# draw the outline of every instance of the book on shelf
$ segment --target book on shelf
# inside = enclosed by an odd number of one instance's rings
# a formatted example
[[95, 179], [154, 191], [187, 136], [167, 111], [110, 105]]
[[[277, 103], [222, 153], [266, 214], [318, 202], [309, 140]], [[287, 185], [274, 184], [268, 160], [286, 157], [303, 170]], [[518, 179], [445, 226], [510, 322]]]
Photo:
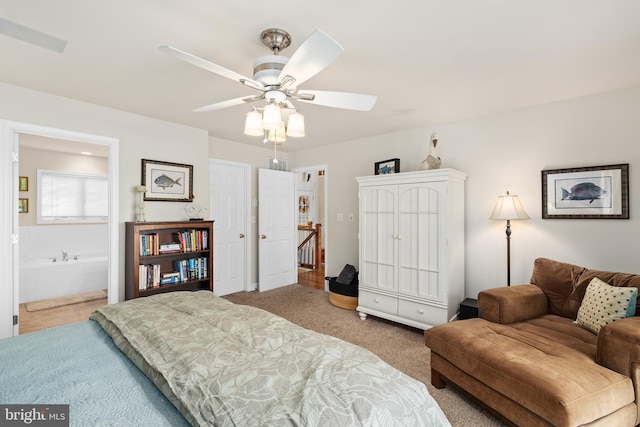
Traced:
[[180, 243], [176, 242], [173, 242], [169, 243], [161, 244], [159, 248], [159, 254], [183, 252], [182, 251]]
[[172, 278], [176, 277], [179, 278], [180, 274], [177, 272], [171, 272], [169, 273], [164, 273], [162, 274], [162, 278]]
[[208, 230], [196, 229], [192, 229], [188, 230], [180, 231], [174, 233], [175, 239], [179, 242], [182, 252], [191, 252], [208, 250]]
[[140, 256], [148, 256], [157, 255], [159, 252], [159, 241], [157, 233], [151, 233], [147, 234], [140, 234]]
[[192, 258], [185, 260], [178, 260], [174, 261], [174, 269], [179, 275], [180, 281], [195, 280], [205, 279], [208, 278], [208, 269], [207, 265], [208, 261], [208, 257], [201, 257], [199, 258]]
[[160, 286], [161, 277], [160, 276], [160, 264], [139, 264], [139, 290], [144, 290]]
[[173, 242], [160, 243], [158, 233], [150, 233], [140, 234], [140, 256], [151, 256], [171, 253], [203, 251], [208, 250], [208, 230], [196, 229], [191, 229], [187, 230], [179, 231], [173, 233]]
[[180, 282], [179, 277], [172, 277], [164, 278], [160, 279], [160, 286], [171, 284], [178, 283]]

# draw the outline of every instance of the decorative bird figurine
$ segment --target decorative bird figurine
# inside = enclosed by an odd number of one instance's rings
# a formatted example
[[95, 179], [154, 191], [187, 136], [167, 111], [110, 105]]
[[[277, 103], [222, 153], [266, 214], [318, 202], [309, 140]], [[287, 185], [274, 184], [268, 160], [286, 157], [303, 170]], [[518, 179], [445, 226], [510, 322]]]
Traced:
[[438, 136], [435, 132], [431, 134], [430, 140], [430, 144], [429, 153], [427, 157], [421, 164], [421, 169], [424, 170], [435, 169], [439, 169], [442, 163], [441, 158], [437, 156], [436, 152], [436, 148], [438, 141]]

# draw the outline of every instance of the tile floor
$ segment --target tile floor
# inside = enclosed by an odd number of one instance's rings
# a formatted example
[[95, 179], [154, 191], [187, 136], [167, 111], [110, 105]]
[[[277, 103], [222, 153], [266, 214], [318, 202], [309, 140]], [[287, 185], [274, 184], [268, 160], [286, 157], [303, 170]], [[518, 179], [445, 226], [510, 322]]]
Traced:
[[81, 321], [87, 320], [90, 314], [98, 307], [107, 304], [107, 298], [96, 300], [43, 310], [31, 312], [27, 311], [24, 304], [19, 304], [19, 333], [23, 334]]

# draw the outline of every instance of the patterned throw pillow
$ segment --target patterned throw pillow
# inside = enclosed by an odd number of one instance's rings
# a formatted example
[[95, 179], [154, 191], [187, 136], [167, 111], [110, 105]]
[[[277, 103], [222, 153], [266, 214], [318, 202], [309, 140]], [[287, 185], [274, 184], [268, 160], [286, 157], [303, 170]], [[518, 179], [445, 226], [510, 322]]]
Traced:
[[615, 287], [610, 285], [595, 277], [588, 285], [585, 295], [577, 314], [577, 323], [581, 326], [597, 334], [601, 328], [614, 321], [635, 315], [636, 303], [638, 289], [634, 287]]

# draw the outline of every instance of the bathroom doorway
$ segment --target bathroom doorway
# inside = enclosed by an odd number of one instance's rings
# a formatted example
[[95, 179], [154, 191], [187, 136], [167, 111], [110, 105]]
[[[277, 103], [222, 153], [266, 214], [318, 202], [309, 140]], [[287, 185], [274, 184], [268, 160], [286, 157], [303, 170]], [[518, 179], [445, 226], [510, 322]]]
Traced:
[[[27, 214], [37, 212], [37, 177], [21, 170], [20, 153], [29, 151], [39, 144], [50, 151], [50, 156], [66, 156], [65, 150], [72, 146], [85, 149], [89, 152], [100, 152], [105, 155], [108, 187], [107, 196], [108, 202], [107, 215], [98, 234], [104, 233], [105, 248], [102, 254], [106, 262], [106, 285], [109, 304], [120, 300], [118, 281], [119, 277], [118, 259], [119, 238], [118, 227], [118, 189], [117, 185], [118, 169], [118, 140], [113, 138], [87, 134], [29, 124], [1, 121], [2, 131], [3, 152], [1, 157], [3, 165], [7, 165], [8, 152], [7, 145], [11, 145], [11, 165], [13, 170], [11, 182], [14, 203], [9, 218], [12, 218], [12, 245], [10, 253], [12, 280], [0, 288], [0, 294], [12, 301], [12, 306], [8, 316], [2, 315], [0, 331], [0, 337], [19, 335], [20, 276], [22, 264], [20, 259], [23, 254], [19, 241], [21, 221], [20, 215], [26, 218]], [[56, 227], [68, 226], [65, 224], [49, 224], [42, 227], [36, 218], [34, 228], [48, 229], [48, 239], [37, 243], [62, 245], [56, 253], [46, 256], [51, 258], [59, 256], [61, 264], [56, 266], [70, 267], [70, 263], [63, 266], [62, 262], [80, 261], [84, 258], [92, 257], [97, 254], [89, 253], [79, 254], [67, 248], [66, 244], [71, 242], [70, 237], [57, 238], [51, 234]], [[24, 238], [38, 240], [37, 235]], [[7, 321], [12, 323], [11, 327], [7, 329]], [[92, 227], [90, 221], [84, 226]], [[27, 187], [21, 187], [22, 183], [27, 183]], [[33, 194], [28, 188], [34, 188]], [[90, 243], [88, 237], [84, 243]]]
[[18, 137], [19, 210], [19, 314], [20, 334], [55, 326], [65, 322], [67, 318], [76, 318], [74, 308], [89, 301], [106, 304], [108, 283], [108, 189], [109, 159], [107, 146], [78, 141], [65, 140], [39, 135], [20, 133]]

